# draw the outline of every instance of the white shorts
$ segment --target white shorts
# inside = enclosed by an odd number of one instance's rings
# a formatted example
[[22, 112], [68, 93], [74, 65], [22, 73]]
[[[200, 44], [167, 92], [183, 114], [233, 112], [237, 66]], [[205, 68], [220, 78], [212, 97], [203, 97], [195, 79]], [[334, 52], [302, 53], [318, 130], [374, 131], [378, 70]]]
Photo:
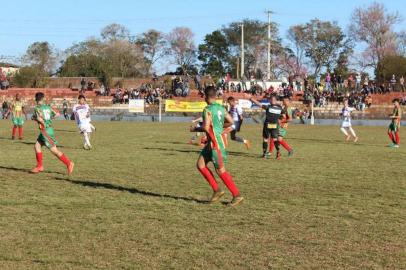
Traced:
[[83, 123], [78, 126], [81, 133], [85, 132], [90, 133], [92, 132], [92, 130], [90, 122], [88, 123]]
[[342, 127], [343, 128], [347, 128], [352, 127], [352, 126], [351, 122], [342, 122], [341, 128]]

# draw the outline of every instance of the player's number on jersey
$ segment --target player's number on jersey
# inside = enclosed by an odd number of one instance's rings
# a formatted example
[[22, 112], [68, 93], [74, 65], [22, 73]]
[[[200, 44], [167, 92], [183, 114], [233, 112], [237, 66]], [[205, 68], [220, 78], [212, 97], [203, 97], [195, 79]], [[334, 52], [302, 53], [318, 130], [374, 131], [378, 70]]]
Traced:
[[51, 112], [48, 110], [44, 110], [43, 113], [44, 116], [44, 120], [50, 120], [51, 118]]
[[223, 114], [221, 111], [218, 111], [218, 120], [221, 122]]

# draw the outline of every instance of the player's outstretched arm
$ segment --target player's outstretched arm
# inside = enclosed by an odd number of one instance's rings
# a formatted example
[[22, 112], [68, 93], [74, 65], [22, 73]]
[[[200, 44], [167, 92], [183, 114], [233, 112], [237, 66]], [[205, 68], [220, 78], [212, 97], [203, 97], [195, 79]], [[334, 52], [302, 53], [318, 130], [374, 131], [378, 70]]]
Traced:
[[255, 104], [263, 109], [266, 109], [265, 106], [262, 106], [264, 105], [250, 95], [248, 95], [249, 100]]

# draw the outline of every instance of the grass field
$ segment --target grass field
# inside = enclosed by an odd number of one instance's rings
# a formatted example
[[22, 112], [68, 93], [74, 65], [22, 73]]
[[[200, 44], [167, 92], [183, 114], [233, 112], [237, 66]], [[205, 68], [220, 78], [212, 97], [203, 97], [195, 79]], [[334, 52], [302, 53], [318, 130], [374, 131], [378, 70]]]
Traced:
[[95, 148], [91, 151], [81, 150], [81, 138], [72, 122], [56, 122], [57, 137], [64, 151], [76, 164], [76, 170], [71, 177], [67, 177], [63, 165], [48, 153], [44, 153], [45, 173], [34, 175], [26, 173], [36, 164], [32, 146], [38, 133], [32, 121], [26, 124], [25, 141], [9, 141], [10, 122], [0, 121], [0, 269], [406, 269], [406, 148], [391, 149], [384, 146], [388, 143], [385, 127], [355, 127], [360, 136], [359, 144], [344, 143], [338, 127], [316, 126], [290, 126], [288, 140], [295, 149], [295, 155], [289, 158], [284, 155], [282, 161], [259, 159], [262, 145], [259, 138], [261, 127], [257, 125], [244, 125], [242, 134], [253, 141], [253, 149], [247, 152], [241, 145], [231, 142], [228, 168], [246, 200], [243, 204], [235, 208], [227, 207], [224, 203], [231, 198], [229, 193], [222, 203], [205, 204], [211, 193], [209, 186], [195, 169], [199, 148], [186, 144], [190, 136], [187, 124], [128, 123], [124, 122], [96, 122], [97, 131], [93, 138]]

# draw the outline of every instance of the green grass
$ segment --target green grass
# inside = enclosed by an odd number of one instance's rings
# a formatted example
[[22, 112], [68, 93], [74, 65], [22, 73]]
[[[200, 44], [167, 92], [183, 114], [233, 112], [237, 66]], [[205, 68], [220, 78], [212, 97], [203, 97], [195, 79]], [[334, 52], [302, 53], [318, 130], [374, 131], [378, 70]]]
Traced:
[[[230, 141], [229, 169], [246, 200], [241, 206], [231, 208], [222, 203], [212, 205], [200, 203], [210, 197], [211, 189], [195, 168], [199, 148], [185, 144], [190, 137], [187, 124], [174, 124], [107, 122], [95, 123], [98, 129], [93, 137], [94, 151], [81, 150], [81, 138], [72, 122], [56, 122], [56, 134], [64, 152], [76, 162], [76, 172], [70, 177], [65, 176], [65, 169], [59, 161], [48, 153], [44, 153], [45, 173], [32, 175], [26, 172], [36, 164], [32, 146], [38, 133], [33, 122], [26, 123], [25, 141], [9, 141], [10, 122], [1, 121], [0, 126], [0, 269], [406, 269], [406, 148], [392, 149], [385, 147], [388, 142], [385, 127], [355, 127], [361, 138], [358, 144], [344, 143], [338, 127], [316, 126], [290, 126], [288, 140], [295, 149], [295, 157], [287, 158], [285, 153], [281, 161], [260, 159], [261, 146], [259, 125], [244, 125], [242, 134], [253, 141], [253, 150], [247, 151], [240, 145]], [[223, 202], [231, 199], [229, 193]]]

